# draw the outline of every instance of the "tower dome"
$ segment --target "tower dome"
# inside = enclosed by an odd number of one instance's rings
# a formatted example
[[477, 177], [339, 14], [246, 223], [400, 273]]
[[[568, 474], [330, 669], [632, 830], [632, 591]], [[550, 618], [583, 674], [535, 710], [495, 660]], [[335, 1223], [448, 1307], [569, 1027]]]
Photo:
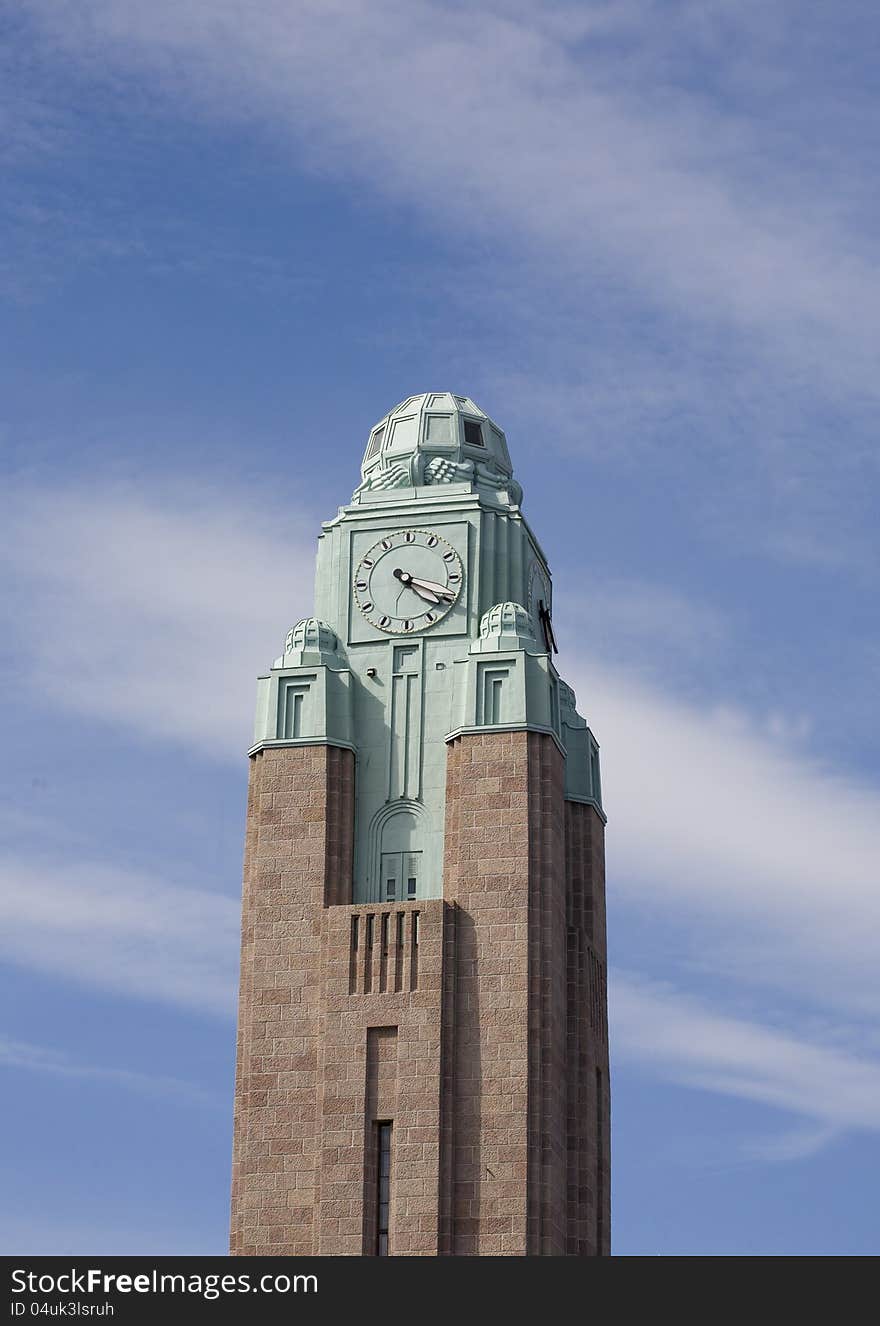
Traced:
[[471, 399], [448, 392], [429, 392], [409, 397], [388, 413], [371, 429], [361, 468], [363, 481], [356, 496], [364, 491], [447, 483], [466, 482], [505, 494], [510, 504], [518, 504], [523, 491], [513, 479], [513, 470], [504, 433]]
[[329, 663], [337, 650], [338, 642], [337, 636], [328, 624], [312, 617], [300, 620], [290, 629], [285, 640], [284, 653], [281, 659], [277, 660], [275, 666], [298, 666]]
[[530, 652], [537, 652], [535, 635], [529, 614], [524, 605], [511, 601], [496, 604], [483, 614], [480, 621], [479, 638], [471, 645], [471, 652], [476, 653], [517, 649], [525, 649]]

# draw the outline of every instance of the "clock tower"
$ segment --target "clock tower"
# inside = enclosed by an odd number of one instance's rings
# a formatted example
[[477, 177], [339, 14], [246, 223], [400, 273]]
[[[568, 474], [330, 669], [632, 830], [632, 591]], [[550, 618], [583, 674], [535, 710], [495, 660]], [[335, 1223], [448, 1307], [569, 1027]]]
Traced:
[[523, 515], [504, 434], [471, 400], [446, 392], [408, 397], [369, 433], [359, 487], [318, 536], [314, 616], [295, 624], [269, 674], [260, 678], [247, 810], [230, 1251], [239, 1255], [604, 1255], [610, 1251], [609, 1108], [603, 830], [598, 745], [556, 668], [551, 579], [545, 555]]

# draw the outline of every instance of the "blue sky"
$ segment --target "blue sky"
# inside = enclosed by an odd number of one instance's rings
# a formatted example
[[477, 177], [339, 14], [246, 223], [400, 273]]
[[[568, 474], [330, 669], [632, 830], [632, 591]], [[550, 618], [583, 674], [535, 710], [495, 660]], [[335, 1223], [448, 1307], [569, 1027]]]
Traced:
[[880, 1166], [880, 906], [877, 355], [876, 5], [785, 0], [622, 0], [618, 3], [229, 0], [19, 0], [3, 7], [0, 491], [0, 961], [0, 1067], [4, 1104], [0, 1246], [13, 1253], [225, 1252], [244, 787], [255, 678], [277, 655], [288, 626], [309, 611], [316, 530], [352, 492], [369, 426], [405, 395], [434, 388], [469, 394], [506, 429], [527, 515], [551, 558], [563, 671], [602, 744], [609, 836], [615, 1250], [619, 1253], [877, 1253], [875, 1197]]

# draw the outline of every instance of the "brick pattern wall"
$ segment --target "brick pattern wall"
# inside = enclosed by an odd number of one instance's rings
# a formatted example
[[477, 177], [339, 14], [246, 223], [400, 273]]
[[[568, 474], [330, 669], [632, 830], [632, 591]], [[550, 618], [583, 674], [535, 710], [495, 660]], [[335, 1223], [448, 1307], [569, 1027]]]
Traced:
[[[362, 1217], [363, 1229], [362, 1248], [364, 1255], [374, 1255], [377, 1246], [378, 1184], [378, 1121], [394, 1123], [398, 1116], [397, 1085], [398, 1031], [397, 1026], [367, 1027], [365, 1107], [363, 1113], [364, 1137], [364, 1155], [362, 1201]], [[388, 1255], [394, 1255], [393, 1235], [394, 1215], [392, 1210], [389, 1221], [389, 1244]], [[396, 1160], [394, 1153], [398, 1139], [392, 1132], [392, 1163]]]
[[564, 801], [564, 759], [552, 738], [543, 734], [489, 732], [462, 736], [448, 746], [444, 892], [458, 907], [456, 1001], [448, 1022], [444, 1066], [451, 1101], [447, 1158], [454, 1205], [442, 1249], [459, 1255], [593, 1255], [610, 1252], [610, 1152], [605, 947], [603, 823], [595, 808]]
[[[453, 947], [454, 911], [438, 899], [409, 903], [367, 904], [325, 910], [320, 980], [324, 994], [321, 1018], [320, 1101], [321, 1135], [316, 1252], [322, 1255], [372, 1255], [376, 1249], [373, 1203], [374, 1157], [371, 1153], [374, 1122], [379, 1119], [393, 1121], [392, 1204], [389, 1243], [392, 1256], [439, 1254], [441, 1098], [441, 1049], [448, 998], [444, 992], [444, 955]], [[371, 916], [374, 940], [371, 952], [359, 941], [356, 967], [360, 977], [350, 994], [353, 920], [357, 920], [359, 933], [364, 936]], [[403, 963], [397, 964], [395, 954], [399, 915], [403, 917]], [[393, 1092], [387, 1067], [391, 1054], [377, 1030], [395, 1046]], [[388, 916], [389, 953], [382, 957], [382, 918]], [[413, 936], [417, 917], [417, 983], [412, 981]], [[398, 990], [391, 975], [398, 965], [402, 968]], [[382, 966], [388, 973], [382, 990]], [[378, 1048], [382, 1044], [387, 1052], [383, 1060]]]
[[562, 756], [552, 739], [532, 732], [490, 732], [464, 735], [448, 745], [444, 893], [457, 904], [457, 983], [454, 1015], [452, 1140], [453, 1154], [453, 1210], [449, 1251], [457, 1255], [516, 1255], [565, 1252], [564, 1161], [565, 908]]
[[467, 734], [448, 743], [444, 869], [444, 895], [457, 904], [457, 963], [451, 1081], [452, 1212], [447, 1251], [455, 1255], [524, 1255], [527, 1236], [526, 1201], [528, 1141], [528, 838], [527, 739], [524, 733]]
[[464, 735], [448, 745], [444, 899], [351, 905], [355, 762], [351, 752], [325, 747], [269, 748], [251, 761], [245, 863], [233, 1177], [231, 1252], [240, 1255], [372, 1255], [375, 1250], [376, 1120], [393, 1121], [390, 1255], [596, 1255], [610, 1252], [610, 1171], [603, 823], [595, 808], [564, 801], [563, 758], [553, 739], [540, 733], [490, 731]]
[[331, 746], [270, 748], [252, 757], [249, 784], [242, 913], [242, 952], [234, 1127], [230, 1252], [242, 1255], [310, 1255], [315, 1247], [314, 1219], [319, 1172], [319, 1138], [317, 1100], [321, 999], [320, 957], [324, 906], [329, 897], [351, 894], [351, 829], [353, 817], [354, 753]]
[[566, 1173], [567, 1151], [566, 1122], [566, 891], [564, 840], [564, 759], [550, 736], [528, 733], [529, 870], [529, 1173], [528, 1196], [529, 1227], [527, 1246], [528, 1255], [562, 1255], [566, 1250]]
[[567, 956], [567, 1058], [566, 1097], [568, 1169], [566, 1190], [567, 1210], [567, 1253], [576, 1256], [610, 1255], [610, 1106], [608, 1050], [604, 854], [604, 823], [594, 807], [567, 801], [565, 805], [566, 876], [568, 881], [566, 950]]

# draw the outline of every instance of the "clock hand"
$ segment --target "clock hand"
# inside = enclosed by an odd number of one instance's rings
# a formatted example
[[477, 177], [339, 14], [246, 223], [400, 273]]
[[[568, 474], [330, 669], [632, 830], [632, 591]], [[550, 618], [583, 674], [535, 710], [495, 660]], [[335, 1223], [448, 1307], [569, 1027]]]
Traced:
[[454, 600], [455, 596], [454, 592], [447, 587], [432, 581], [410, 576], [410, 584], [417, 592], [421, 589], [428, 591], [436, 595], [440, 598], [450, 602]]
[[558, 653], [558, 649], [553, 631], [551, 615], [549, 610], [542, 600], [539, 604], [539, 614], [548, 650], [550, 652]]
[[411, 587], [413, 591], [423, 599], [438, 605], [441, 603], [441, 598], [436, 594], [413, 583]]
[[409, 588], [425, 601], [439, 604], [441, 600], [432, 588], [428, 588], [429, 582], [418, 581], [409, 573], [396, 569], [392, 572], [396, 578], [401, 581], [405, 588]]

